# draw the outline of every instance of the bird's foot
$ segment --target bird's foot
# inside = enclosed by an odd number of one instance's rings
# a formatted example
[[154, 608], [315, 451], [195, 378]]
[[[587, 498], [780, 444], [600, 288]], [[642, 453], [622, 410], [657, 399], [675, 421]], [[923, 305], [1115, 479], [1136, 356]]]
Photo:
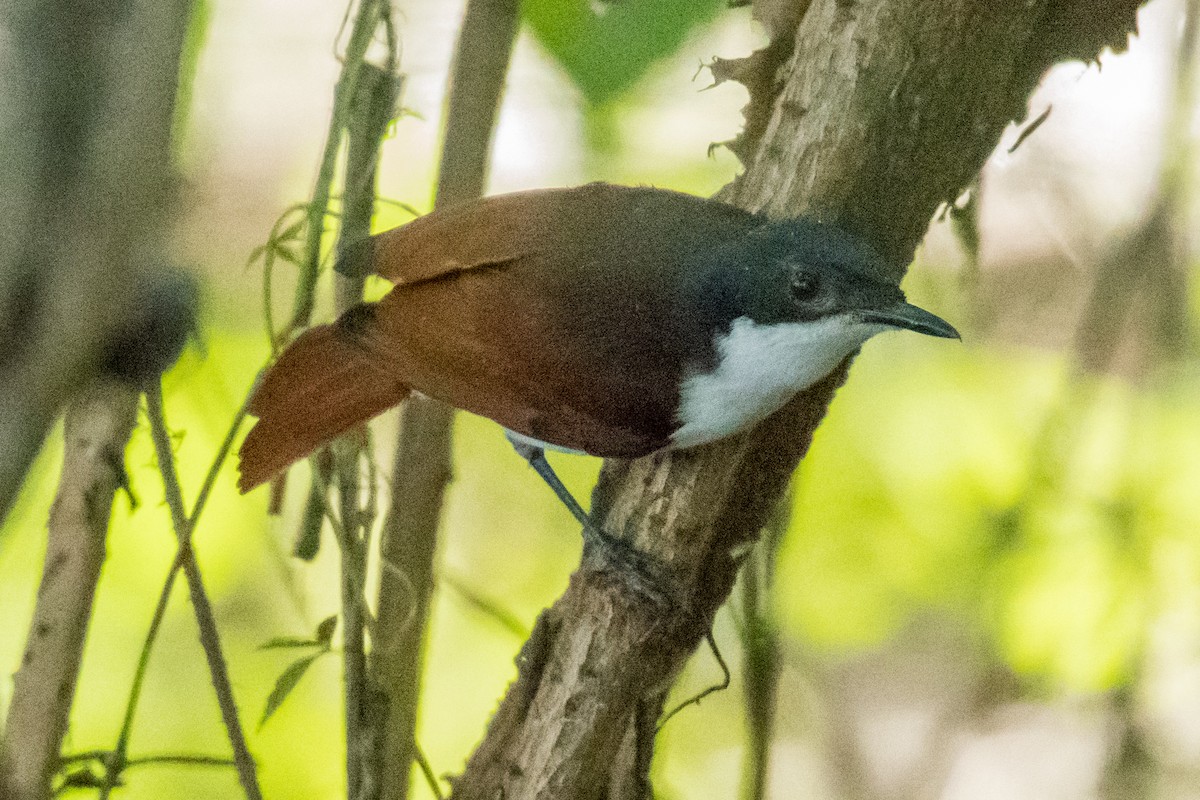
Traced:
[[627, 540], [610, 535], [592, 522], [590, 518], [583, 525], [583, 535], [585, 542], [585, 558], [594, 557], [601, 561], [601, 571], [610, 571], [619, 576], [627, 587], [656, 607], [665, 611], [681, 607], [677, 585], [664, 564], [636, 548]]
[[585, 555], [598, 557], [608, 569], [619, 575], [632, 590], [657, 606], [666, 609], [679, 606], [678, 595], [672, 579], [664, 565], [636, 548], [628, 541], [605, 532], [582, 507], [562, 482], [547, 460], [543, 448], [510, 439], [514, 447], [548, 485], [581, 525], [585, 546]]

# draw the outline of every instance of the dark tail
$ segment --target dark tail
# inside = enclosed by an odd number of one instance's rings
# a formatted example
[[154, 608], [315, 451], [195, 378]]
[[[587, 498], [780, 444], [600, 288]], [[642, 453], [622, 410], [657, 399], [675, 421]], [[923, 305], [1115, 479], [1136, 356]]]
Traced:
[[410, 392], [407, 386], [393, 376], [365, 344], [369, 332], [362, 329], [363, 320], [370, 326], [370, 313], [358, 315], [354, 325], [338, 323], [311, 328], [299, 337], [264, 375], [250, 402], [249, 413], [259, 418], [241, 446], [239, 488], [243, 493], [266, 481], [300, 458], [307, 456], [323, 444], [400, 402]]

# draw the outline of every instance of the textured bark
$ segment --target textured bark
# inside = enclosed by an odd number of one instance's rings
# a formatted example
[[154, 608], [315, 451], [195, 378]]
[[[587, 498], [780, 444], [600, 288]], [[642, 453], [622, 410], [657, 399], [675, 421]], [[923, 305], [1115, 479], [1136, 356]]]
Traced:
[[1061, 58], [1094, 58], [1102, 45], [1124, 46], [1138, 2], [1032, 2], [1016, 8], [1013, 4], [895, 0], [870, 3], [813, 3], [803, 19], [770, 126], [755, 151], [747, 173], [723, 194], [730, 202], [777, 216], [808, 212], [837, 221], [869, 238], [895, 265], [898, 279], [924, 232], [933, 209], [954, 199], [978, 172], [1008, 121], [1024, 117], [1026, 99], [1045, 69]]
[[[722, 193], [723, 199], [777, 216], [816, 213], [864, 234], [893, 262], [898, 280], [939, 204], [952, 200], [977, 173], [1009, 121], [1024, 115], [1026, 98], [1045, 69], [1062, 57], [1094, 58], [1102, 44], [1123, 45], [1134, 26], [1137, 3], [1127, 0], [984, 4], [968, 0], [812, 0], [795, 30], [791, 56], [774, 81], [761, 81], [757, 89], [778, 92], [769, 102], [773, 112], [759, 139], [739, 142], [748, 159], [746, 172]], [[832, 396], [847, 374], [845, 364], [750, 433], [698, 449], [605, 464], [593, 497], [593, 515], [610, 531], [663, 565], [673, 578], [678, 607], [666, 613], [588, 555], [562, 598], [543, 615], [518, 664], [519, 674], [455, 788], [455, 798], [582, 799], [608, 797], [610, 787], [622, 784], [607, 773], [642, 700], [658, 694], [675, 679], [735, 582], [738, 548], [753, 540], [806, 450]]]
[[49, 795], [51, 778], [58, 765], [59, 748], [66, 731], [95, 591], [106, 552], [106, 534], [114, 494], [124, 481], [124, 453], [136, 416], [138, 392], [120, 384], [102, 383], [85, 392], [72, 405], [66, 417], [64, 459], [60, 484], [50, 515], [48, 543], [35, 611], [20, 669], [15, 675], [13, 696], [0, 749], [0, 797], [16, 800], [35, 800]]

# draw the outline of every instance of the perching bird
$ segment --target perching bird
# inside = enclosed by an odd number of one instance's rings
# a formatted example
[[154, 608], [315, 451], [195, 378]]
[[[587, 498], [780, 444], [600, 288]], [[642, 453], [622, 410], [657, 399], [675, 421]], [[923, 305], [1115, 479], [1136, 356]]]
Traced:
[[629, 458], [707, 443], [751, 427], [828, 373], [867, 339], [884, 330], [903, 328], [938, 337], [958, 337], [953, 326], [906, 301], [899, 287], [887, 280], [880, 257], [863, 241], [834, 226], [809, 219], [771, 220], [723, 203], [666, 190], [592, 184], [498, 196], [439, 211], [368, 239], [343, 268], [376, 273], [396, 284], [380, 302], [359, 304], [332, 324], [314, 327], [297, 338], [265, 374], [249, 406], [257, 422], [240, 448], [240, 489], [247, 492], [328, 441], [397, 404], [414, 391], [497, 421], [546, 479], [543, 446], [599, 456]]

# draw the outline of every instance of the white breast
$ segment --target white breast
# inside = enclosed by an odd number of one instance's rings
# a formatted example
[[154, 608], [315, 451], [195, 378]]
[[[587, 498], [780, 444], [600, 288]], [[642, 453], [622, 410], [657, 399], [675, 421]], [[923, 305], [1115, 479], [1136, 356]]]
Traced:
[[718, 365], [712, 372], [691, 374], [683, 381], [678, 419], [680, 426], [672, 436], [673, 447], [685, 448], [716, 440], [750, 427], [784, 405], [793, 395], [829, 374], [836, 365], [873, 335], [885, 330], [886, 326], [857, 322], [845, 314], [812, 322], [761, 325], [744, 316], [735, 320], [729, 332], [717, 340]]

